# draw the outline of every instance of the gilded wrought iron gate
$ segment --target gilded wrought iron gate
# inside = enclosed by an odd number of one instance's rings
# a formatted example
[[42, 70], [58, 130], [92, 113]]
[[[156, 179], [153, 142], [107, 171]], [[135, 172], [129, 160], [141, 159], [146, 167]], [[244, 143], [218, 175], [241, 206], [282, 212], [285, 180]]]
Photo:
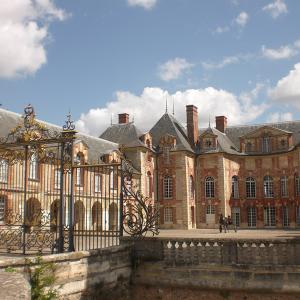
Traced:
[[74, 159], [73, 143], [76, 135], [75, 127], [69, 116], [62, 129], [39, 122], [35, 118], [34, 108], [30, 105], [25, 108], [22, 122], [17, 126], [4, 138], [0, 139], [0, 252], [28, 254], [43, 253], [60, 253], [66, 251], [75, 251], [102, 248], [119, 244], [119, 237], [125, 233], [135, 237], [141, 237], [150, 231], [154, 234], [158, 233], [157, 224], [158, 214], [154, 207], [152, 202], [139, 191], [139, 179], [134, 179], [132, 166], [119, 152], [119, 162], [88, 165], [78, 156]]
[[48, 127], [36, 120], [33, 107], [29, 105], [24, 110], [23, 122], [10, 131], [8, 135], [0, 140], [0, 251], [5, 252], [28, 254], [32, 253], [61, 252], [74, 249], [71, 226], [72, 220], [72, 166], [72, 156], [73, 140], [75, 135], [74, 126], [70, 120], [70, 116], [62, 129]]

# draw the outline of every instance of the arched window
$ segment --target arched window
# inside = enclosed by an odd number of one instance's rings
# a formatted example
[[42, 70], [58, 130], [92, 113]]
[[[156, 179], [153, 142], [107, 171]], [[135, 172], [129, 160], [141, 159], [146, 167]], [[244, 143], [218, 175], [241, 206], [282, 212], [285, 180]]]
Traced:
[[256, 183], [253, 177], [247, 177], [246, 180], [246, 197], [249, 198], [256, 198]]
[[238, 178], [237, 176], [233, 176], [232, 179], [232, 198], [236, 199], [239, 198], [238, 183]]
[[288, 177], [286, 176], [282, 176], [280, 180], [281, 184], [281, 196], [284, 197], [288, 197]]
[[300, 196], [300, 179], [298, 175], [299, 174], [295, 174], [295, 178], [294, 176], [295, 182], [295, 196]]
[[36, 180], [38, 180], [38, 158], [36, 154], [37, 153], [33, 153], [30, 158], [29, 165], [29, 179]]
[[3, 183], [7, 183], [8, 181], [8, 164], [7, 160], [3, 159], [0, 159], [0, 182]]
[[147, 195], [148, 197], [152, 197], [152, 177], [151, 172], [147, 172], [146, 185], [146, 189]]
[[273, 178], [270, 176], [265, 176], [264, 179], [264, 196], [267, 198], [273, 198], [274, 196], [274, 191]]
[[172, 198], [173, 194], [173, 181], [171, 176], [167, 175], [165, 175], [163, 180], [164, 192], [164, 198]]
[[191, 175], [189, 178], [189, 182], [190, 198], [193, 199], [194, 199], [195, 189], [193, 176]]
[[214, 178], [212, 177], [207, 177], [205, 180], [205, 194], [206, 198], [212, 198], [216, 195], [215, 194], [214, 188], [215, 190]]

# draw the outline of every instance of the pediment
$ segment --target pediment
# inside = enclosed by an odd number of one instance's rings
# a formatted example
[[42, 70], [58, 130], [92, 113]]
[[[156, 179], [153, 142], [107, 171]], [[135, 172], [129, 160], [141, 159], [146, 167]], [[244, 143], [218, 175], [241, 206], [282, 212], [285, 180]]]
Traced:
[[212, 131], [208, 129], [209, 130], [204, 131], [200, 136], [200, 138], [215, 138], [218, 136], [212, 132]]
[[265, 136], [278, 136], [289, 135], [293, 134], [291, 132], [280, 129], [270, 126], [263, 126], [261, 127], [249, 132], [243, 136], [240, 137], [243, 138], [255, 138]]
[[168, 134], [163, 135], [160, 139], [160, 144], [163, 145], [170, 145], [175, 146], [176, 144], [176, 137], [172, 135]]

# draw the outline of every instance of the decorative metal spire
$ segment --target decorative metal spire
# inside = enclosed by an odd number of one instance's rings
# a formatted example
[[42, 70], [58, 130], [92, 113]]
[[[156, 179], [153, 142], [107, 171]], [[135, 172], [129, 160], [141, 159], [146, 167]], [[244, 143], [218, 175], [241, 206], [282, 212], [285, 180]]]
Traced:
[[210, 114], [209, 117], [209, 128], [211, 128], [211, 127]]
[[165, 113], [168, 113], [168, 99], [166, 95], [166, 106]]
[[75, 125], [73, 120], [72, 119], [71, 113], [69, 109], [69, 112], [67, 116], [67, 120], [65, 121], [65, 125], [63, 125], [63, 130], [66, 131], [70, 131], [75, 130]]
[[113, 114], [111, 112], [111, 127], [113, 124]]
[[172, 97], [173, 103], [173, 112], [172, 110], [173, 117], [175, 114], [175, 106], [174, 102], [175, 104], [174, 97]]

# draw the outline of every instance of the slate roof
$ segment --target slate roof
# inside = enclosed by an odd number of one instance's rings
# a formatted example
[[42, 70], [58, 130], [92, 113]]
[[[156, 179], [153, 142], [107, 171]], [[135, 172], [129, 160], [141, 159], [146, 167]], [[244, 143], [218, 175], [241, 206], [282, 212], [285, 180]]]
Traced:
[[[119, 148], [118, 144], [111, 142], [95, 137], [90, 136], [82, 133], [77, 133], [75, 142], [78, 141], [82, 141], [87, 144], [89, 149], [88, 153], [89, 161], [98, 161], [102, 155], [110, 153], [115, 150]], [[6, 137], [10, 131], [15, 127], [23, 122], [23, 119], [21, 115], [4, 109], [0, 108], [0, 137]], [[56, 125], [51, 124], [40, 120], [37, 120], [48, 127], [47, 128], [54, 130], [62, 130], [62, 128]]]
[[100, 138], [110, 141], [115, 143], [122, 144], [128, 147], [136, 147], [140, 146], [145, 147], [147, 146], [140, 140], [140, 138], [143, 134], [135, 125], [132, 121], [128, 123], [120, 124], [114, 124], [107, 128], [100, 136]]
[[228, 137], [227, 135], [214, 128], [209, 127], [208, 129], [204, 130], [200, 130], [200, 136], [204, 135], [205, 133], [209, 133], [213, 134], [217, 136], [218, 145], [216, 149], [206, 150], [200, 148], [200, 153], [209, 153], [224, 152], [232, 154], [239, 154], [238, 149], [234, 144]]
[[235, 145], [239, 148], [239, 139], [240, 137], [245, 135], [264, 126], [267, 126], [276, 128], [289, 132], [291, 132], [293, 137], [294, 142], [295, 146], [300, 144], [300, 121], [289, 121], [287, 122], [270, 123], [260, 124], [251, 125], [239, 126], [230, 126], [226, 128], [225, 132], [226, 134]]
[[[291, 121], [287, 122], [269, 123], [251, 125], [233, 126], [226, 127], [225, 134], [221, 132], [215, 128], [211, 128], [211, 130], [217, 137], [219, 145], [218, 149], [206, 151], [200, 149], [200, 153], [203, 152], [207, 153], [218, 152], [224, 152], [233, 154], [246, 155], [243, 153], [239, 152], [240, 146], [240, 137], [241, 137], [249, 133], [265, 126], [276, 128], [284, 131], [288, 133], [292, 133], [295, 147], [296, 146], [300, 145], [300, 121]], [[200, 136], [205, 133], [209, 129], [200, 129]]]
[[166, 112], [152, 128], [150, 131], [150, 133], [152, 136], [153, 145], [158, 145], [161, 137], [167, 134], [169, 134], [175, 137], [176, 139], [176, 146], [175, 150], [186, 150], [192, 152], [194, 152], [188, 141], [187, 133], [184, 127], [176, 120], [174, 116], [167, 113]]

